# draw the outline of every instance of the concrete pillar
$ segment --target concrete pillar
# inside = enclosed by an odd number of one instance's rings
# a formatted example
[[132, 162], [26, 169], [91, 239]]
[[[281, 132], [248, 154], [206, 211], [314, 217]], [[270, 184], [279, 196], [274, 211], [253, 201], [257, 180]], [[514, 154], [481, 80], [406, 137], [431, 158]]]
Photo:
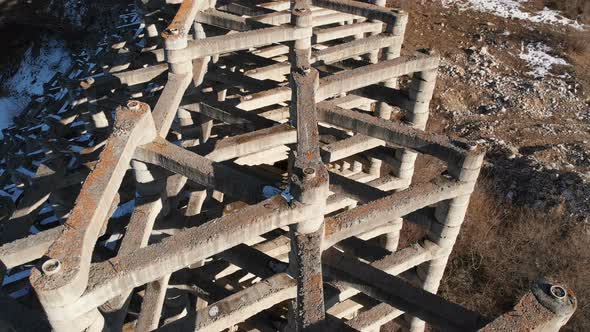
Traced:
[[[386, 28], [386, 32], [391, 33], [398, 38], [395, 43], [386, 48], [384, 52], [384, 56], [385, 60], [392, 60], [401, 56], [401, 50], [407, 22], [407, 16], [400, 12], [399, 19], [393, 24], [389, 24]], [[390, 106], [383, 102], [377, 102], [377, 111], [380, 118], [387, 119], [391, 119], [392, 110]], [[393, 78], [383, 82], [383, 85], [392, 88], [398, 88], [398, 78]], [[381, 3], [381, 0], [377, 1]]]
[[[433, 220], [427, 233], [427, 239], [438, 245], [442, 248], [440, 256], [417, 267], [417, 275], [421, 287], [427, 291], [432, 293], [436, 293], [440, 284], [448, 259], [458, 235], [467, 210], [471, 194], [467, 194], [448, 200], [438, 203], [435, 210], [435, 220]], [[449, 162], [448, 172], [458, 181], [471, 183], [474, 187], [483, 161], [483, 153], [473, 153], [465, 156], [463, 160], [457, 160]], [[419, 332], [424, 331], [425, 326], [425, 322], [414, 317], [410, 319], [410, 331], [415, 332]], [[473, 146], [473, 150], [478, 149]]]
[[[199, 139], [201, 144], [207, 142], [210, 137], [213, 124], [213, 120], [203, 115], [199, 115], [200, 131], [200, 135]], [[193, 25], [194, 35], [194, 39], [204, 39], [207, 37], [202, 24], [195, 22]], [[218, 59], [218, 55], [214, 56], [212, 62], [216, 63]], [[200, 82], [195, 82], [195, 88], [202, 83], [202, 81], [198, 81]], [[209, 62], [209, 56], [203, 61]], [[223, 96], [221, 100], [225, 100], [225, 96]]]
[[294, 226], [290, 228], [291, 250], [289, 257], [290, 267], [289, 265], [290, 274], [297, 279], [297, 300], [293, 304], [295, 324], [292, 324], [295, 331], [310, 331], [317, 330], [318, 323], [324, 320], [325, 314], [323, 292], [323, 284], [321, 258], [321, 246], [324, 230], [323, 223], [322, 227], [317, 231], [307, 234], [302, 234], [296, 231]]
[[168, 285], [170, 278], [170, 274], [160, 279], [149, 283], [146, 287], [145, 294], [141, 307], [141, 311], [134, 331], [151, 331], [157, 329], [160, 321], [163, 306]]
[[[407, 23], [407, 15], [400, 15], [398, 20], [393, 24], [389, 24], [386, 29], [386, 32], [391, 33], [395, 36], [401, 37], [394, 44], [386, 48], [384, 52], [385, 60], [391, 60], [397, 58], [401, 55], [401, 49], [403, 42], [403, 36], [405, 32], [405, 27]], [[391, 106], [384, 102], [379, 101], [376, 105], [377, 116], [383, 119], [389, 120], [391, 118], [392, 110]], [[380, 176], [380, 170], [382, 165], [382, 161], [375, 158], [371, 158], [370, 162], [370, 174], [377, 176]], [[383, 85], [394, 88], [398, 88], [397, 78], [393, 78], [382, 83]], [[370, 53], [369, 60], [372, 63], [377, 63], [379, 60], [378, 53], [379, 55], [379, 49]], [[379, 6], [385, 7], [386, 3], [386, 0], [376, 0], [375, 4]]]
[[[405, 119], [411, 126], [425, 131], [429, 114], [429, 105], [432, 98], [436, 82], [437, 74], [437, 70], [430, 70], [415, 73], [410, 84], [409, 93], [409, 102], [406, 110]], [[396, 150], [395, 158], [398, 163], [393, 171], [393, 175], [401, 179], [405, 179], [407, 185], [397, 190], [402, 190], [406, 188], [410, 185], [414, 172], [414, 167], [417, 156], [417, 153], [404, 149]], [[399, 231], [402, 225], [402, 218], [391, 222], [395, 225], [399, 225], [399, 230], [396, 232], [388, 233], [381, 236], [380, 241], [384, 247], [392, 252], [396, 250], [399, 242]], [[430, 51], [427, 54], [432, 55]]]
[[[385, 60], [390, 60], [395, 59], [401, 56], [401, 51], [403, 43], [406, 27], [408, 20], [408, 14], [400, 10], [398, 18], [393, 24], [388, 24], [386, 28], [386, 32], [391, 34], [397, 38], [395, 42], [384, 50], [384, 56]], [[385, 86], [393, 88], [398, 88], [398, 83], [397, 78], [393, 78], [384, 82]]]
[[[325, 317], [321, 255], [322, 238], [324, 234], [323, 222], [328, 186], [328, 176], [327, 171], [320, 158], [319, 145], [318, 119], [315, 110], [315, 95], [319, 82], [319, 73], [310, 65], [311, 47], [311, 37], [295, 40], [291, 53], [291, 63], [292, 67], [290, 81], [292, 94], [290, 112], [290, 123], [297, 127], [297, 143], [296, 158], [290, 178], [292, 195], [300, 204], [311, 205], [315, 207], [305, 221], [290, 227], [291, 246], [290, 259], [290, 270], [297, 281], [297, 297], [291, 308], [290, 325], [297, 331], [307, 331], [316, 330]], [[309, 0], [291, 1], [292, 24], [303, 29], [312, 29], [312, 18]]]
[[[379, 50], [375, 50], [370, 53], [368, 58], [369, 62], [374, 64], [379, 62]], [[374, 4], [378, 6], [385, 7], [386, 3], [386, 0], [375, 0], [374, 3]], [[375, 35], [379, 34], [379, 32], [372, 32], [371, 35]], [[378, 21], [372, 20], [375, 22], [380, 22]]]

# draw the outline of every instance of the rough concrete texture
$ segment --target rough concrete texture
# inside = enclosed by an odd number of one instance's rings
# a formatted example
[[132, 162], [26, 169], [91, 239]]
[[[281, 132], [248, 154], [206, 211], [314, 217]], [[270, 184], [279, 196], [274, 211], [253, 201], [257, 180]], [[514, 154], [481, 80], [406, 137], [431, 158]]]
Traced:
[[[5, 269], [1, 298], [40, 303], [33, 326], [58, 331], [110, 330], [231, 331], [311, 330], [374, 331], [392, 320], [413, 331], [423, 331], [426, 323], [447, 330], [495, 330], [525, 327], [540, 331], [557, 331], [575, 310], [575, 297], [563, 288], [537, 287], [512, 312], [493, 321], [435, 295], [461, 226], [485, 153], [477, 144], [425, 132], [440, 59], [434, 51], [400, 53], [408, 14], [384, 7], [385, 1], [370, 3], [350, 0], [274, 1], [254, 5], [246, 2], [186, 0], [144, 4], [152, 11], [136, 24], [121, 25], [125, 38], [109, 46], [112, 52], [80, 81], [69, 108], [44, 107], [40, 114], [52, 119], [46, 135], [52, 139], [40, 149], [51, 158], [36, 159], [33, 152], [26, 165], [41, 165], [26, 179], [24, 170], [10, 169], [6, 173], [23, 182], [24, 194], [20, 201], [2, 203], [0, 261]], [[417, 154], [433, 155], [447, 165], [447, 173], [412, 185]], [[408, 222], [425, 229], [426, 237], [414, 245], [398, 248], [400, 234]], [[14, 305], [14, 317], [1, 315], [7, 326], [17, 326], [29, 311]], [[403, 121], [391, 119], [392, 111], [403, 113]], [[69, 142], [76, 138], [82, 147], [71, 150]], [[115, 117], [111, 112], [122, 100]], [[25, 294], [30, 284], [35, 293]]]

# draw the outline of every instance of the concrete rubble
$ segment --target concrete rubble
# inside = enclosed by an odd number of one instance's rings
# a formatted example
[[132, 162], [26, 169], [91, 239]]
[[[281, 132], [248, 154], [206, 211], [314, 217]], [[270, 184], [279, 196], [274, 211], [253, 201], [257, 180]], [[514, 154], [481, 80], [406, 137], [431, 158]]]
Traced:
[[[35, 124], [7, 129], [1, 178], [5, 196], [1, 221], [0, 250], [3, 307], [0, 322], [19, 330], [92, 331], [188, 331], [269, 331], [273, 330], [320, 331], [376, 331], [391, 321], [404, 330], [424, 331], [426, 323], [445, 331], [557, 331], [572, 316], [577, 304], [572, 291], [554, 282], [541, 281], [507, 314], [493, 320], [436, 295], [486, 153], [478, 144], [425, 132], [440, 59], [433, 49], [401, 56], [407, 13], [385, 7], [385, 1], [309, 0], [260, 2], [170, 0], [166, 3], [144, 3], [142, 20], [133, 10], [124, 15], [126, 32], [118, 40], [105, 42], [93, 57], [98, 62], [71, 75], [30, 108], [28, 115]], [[412, 184], [417, 155], [428, 154], [444, 162], [448, 170], [430, 182]], [[424, 228], [426, 237], [406, 248], [398, 245], [407, 222]], [[39, 303], [26, 308], [18, 299]], [[402, 120], [391, 117], [401, 111]]]

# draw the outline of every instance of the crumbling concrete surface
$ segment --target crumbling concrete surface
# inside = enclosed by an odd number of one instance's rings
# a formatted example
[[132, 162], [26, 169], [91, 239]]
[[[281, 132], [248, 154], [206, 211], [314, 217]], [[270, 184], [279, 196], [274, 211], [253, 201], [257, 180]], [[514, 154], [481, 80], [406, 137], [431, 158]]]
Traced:
[[[110, 45], [109, 56], [70, 86], [68, 102], [57, 108], [40, 106], [29, 113], [42, 119], [38, 126], [8, 129], [6, 153], [14, 152], [24, 136], [51, 137], [24, 147], [28, 167], [37, 166], [36, 174], [20, 166], [6, 171], [22, 196], [4, 220], [0, 260], [7, 271], [2, 290], [9, 298], [34, 298], [40, 305], [37, 322], [56, 331], [182, 330], [217, 331], [225, 330], [372, 331], [393, 320], [404, 329], [423, 331], [427, 323], [448, 331], [497, 330], [509, 325], [556, 332], [575, 310], [575, 298], [561, 286], [534, 288], [514, 310], [522, 315], [514, 322], [510, 313], [494, 321], [436, 295], [484, 160], [485, 150], [472, 142], [450, 138], [425, 131], [440, 59], [433, 49], [401, 54], [407, 13], [384, 7], [384, 0], [373, 4], [347, 0], [279, 1], [256, 3], [186, 0], [176, 4], [162, 4], [121, 40]], [[430, 181], [412, 183], [417, 154], [433, 155], [446, 165], [446, 171]], [[399, 239], [408, 222], [424, 228], [426, 237], [408, 247], [400, 247]], [[556, 296], [570, 304], [552, 306]], [[13, 327], [24, 318], [8, 318]], [[34, 294], [21, 290], [32, 286]]]

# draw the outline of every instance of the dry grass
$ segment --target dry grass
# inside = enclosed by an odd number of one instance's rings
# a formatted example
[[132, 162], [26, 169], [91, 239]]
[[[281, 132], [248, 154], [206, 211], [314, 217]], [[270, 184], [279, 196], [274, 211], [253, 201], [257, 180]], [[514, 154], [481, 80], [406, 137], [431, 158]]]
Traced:
[[572, 19], [576, 19], [583, 23], [590, 23], [590, 1], [586, 0], [544, 0], [545, 6], [562, 11], [565, 15]]
[[566, 51], [575, 53], [581, 55], [590, 54], [590, 33], [586, 31], [579, 31], [581, 32], [570, 33], [565, 37], [565, 41]]
[[476, 310], [492, 318], [511, 309], [516, 302], [534, 280], [546, 276], [554, 277], [573, 289], [578, 298], [579, 308], [565, 330], [578, 331], [590, 331], [590, 309], [588, 305], [590, 298], [590, 272], [587, 267], [590, 260], [590, 231], [589, 226], [568, 221], [562, 208], [545, 211], [517, 208], [502, 203], [497, 199], [493, 184], [490, 180], [482, 179], [472, 198], [467, 218], [451, 259], [440, 290], [444, 296], [455, 302]]

